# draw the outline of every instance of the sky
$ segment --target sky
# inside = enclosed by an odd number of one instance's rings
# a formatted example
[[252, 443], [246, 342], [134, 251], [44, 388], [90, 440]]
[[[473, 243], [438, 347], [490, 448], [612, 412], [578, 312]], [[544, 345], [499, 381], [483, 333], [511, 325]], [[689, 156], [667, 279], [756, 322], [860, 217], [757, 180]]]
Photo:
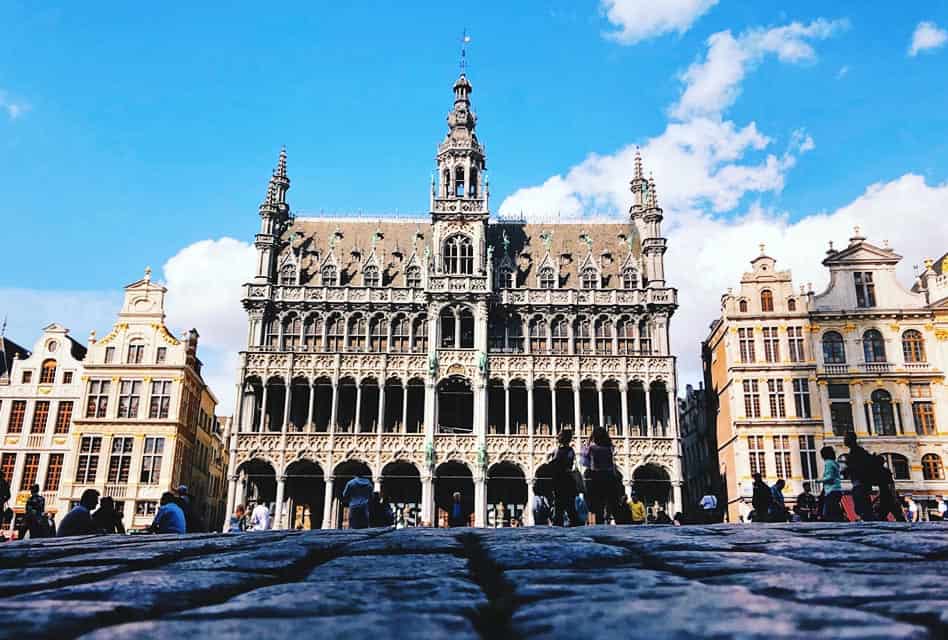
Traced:
[[175, 331], [198, 328], [207, 379], [227, 414], [232, 408], [236, 353], [246, 341], [246, 318], [240, 307], [240, 285], [252, 275], [257, 209], [282, 144], [289, 150], [290, 204], [296, 215], [425, 213], [436, 145], [443, 138], [464, 30], [470, 35], [467, 57], [480, 138], [487, 146], [493, 213], [574, 218], [626, 215], [634, 149], [639, 145], [665, 211], [667, 283], [678, 288], [680, 307], [670, 327], [682, 385], [700, 381], [699, 348], [727, 287], [736, 287], [761, 243], [801, 283], [823, 289], [827, 277], [820, 263], [829, 240], [843, 246], [857, 224], [873, 243], [887, 241], [905, 258], [899, 268], [904, 284], [911, 286], [913, 265], [948, 252], [948, 3], [861, 2], [738, 3], [733, 0], [609, 0], [485, 1], [462, 14], [435, 3], [285, 2], [264, 11], [252, 3], [188, 4], [6, 2], [0, 5], [0, 183], [3, 238], [0, 267], [0, 317], [7, 318], [6, 336], [30, 347], [48, 322], [61, 322], [83, 342], [91, 328], [104, 335], [115, 321], [123, 286], [140, 278], [148, 264], [168, 287], [168, 325]]

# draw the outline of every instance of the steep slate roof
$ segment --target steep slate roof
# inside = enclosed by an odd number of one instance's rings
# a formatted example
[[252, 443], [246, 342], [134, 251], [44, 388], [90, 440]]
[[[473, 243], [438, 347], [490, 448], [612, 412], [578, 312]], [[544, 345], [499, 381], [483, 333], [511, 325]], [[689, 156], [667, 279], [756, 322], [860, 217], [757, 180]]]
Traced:
[[[334, 252], [343, 284], [360, 284], [358, 277], [373, 248], [373, 239], [378, 231], [381, 237], [375, 241], [376, 256], [383, 274], [383, 287], [401, 276], [414, 251], [422, 258], [426, 247], [430, 247], [431, 224], [428, 218], [407, 219], [355, 220], [343, 218], [298, 218], [283, 237], [291, 239], [296, 252], [302, 244], [301, 284], [317, 284], [319, 268], [329, 255], [330, 242], [336, 235]], [[602, 273], [602, 288], [622, 288], [621, 272], [629, 255], [628, 235], [632, 229], [631, 223], [605, 222], [529, 223], [506, 221], [490, 221], [487, 233], [488, 244], [494, 247], [493, 262], [496, 267], [503, 257], [503, 232], [508, 234], [510, 259], [518, 266], [517, 286], [536, 287], [536, 269], [548, 252], [540, 234], [551, 232], [549, 254], [558, 267], [561, 287], [579, 287], [578, 269], [590, 252], [592, 260]], [[635, 263], [640, 269], [641, 243], [634, 243]], [[278, 262], [278, 269], [291, 254], [284, 249]]]

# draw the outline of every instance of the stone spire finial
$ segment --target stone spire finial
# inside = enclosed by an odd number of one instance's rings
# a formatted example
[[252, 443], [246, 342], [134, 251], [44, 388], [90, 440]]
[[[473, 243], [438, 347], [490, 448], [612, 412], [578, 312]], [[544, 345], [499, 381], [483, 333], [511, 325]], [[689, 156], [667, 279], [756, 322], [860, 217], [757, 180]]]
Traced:
[[95, 344], [97, 339], [96, 336], [96, 332], [93, 328], [89, 333], [88, 340], [89, 344]]
[[648, 181], [648, 208], [653, 209], [659, 208], [657, 192], [655, 180], [653, 174], [650, 173]]
[[146, 283], [150, 283], [151, 279], [152, 270], [150, 266], [146, 266], [145, 270], [144, 271], [144, 280]]
[[934, 262], [933, 259], [929, 258], [925, 258], [924, 263], [925, 269], [929, 271], [932, 270]]
[[765, 243], [762, 242], [759, 244], [760, 254], [762, 256], [766, 255], [765, 248]]
[[287, 178], [287, 169], [286, 164], [287, 158], [286, 147], [287, 146], [283, 145], [280, 152], [279, 157], [278, 163], [277, 167], [274, 172], [274, 176], [280, 178]]
[[831, 239], [828, 244], [828, 249], [826, 253], [829, 255], [836, 253], [833, 242]]
[[856, 225], [853, 230], [854, 234], [850, 239], [850, 244], [856, 244], [865, 240], [865, 236], [862, 235], [860, 227]]
[[643, 171], [641, 153], [637, 144], [634, 159], [634, 172], [633, 179], [639, 180], [643, 178]]

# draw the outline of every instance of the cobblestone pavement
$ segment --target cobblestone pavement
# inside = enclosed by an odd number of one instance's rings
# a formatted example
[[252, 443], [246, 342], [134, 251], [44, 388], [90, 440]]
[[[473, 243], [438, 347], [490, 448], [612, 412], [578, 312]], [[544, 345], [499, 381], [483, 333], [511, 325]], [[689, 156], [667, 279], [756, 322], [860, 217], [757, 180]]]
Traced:
[[706, 527], [615, 527], [433, 530], [429, 529], [245, 533], [237, 535], [115, 536], [0, 544], [0, 637], [167, 638], [220, 638], [319, 637], [345, 639], [436, 638], [929, 638], [948, 637], [948, 525], [873, 524], [721, 525]]

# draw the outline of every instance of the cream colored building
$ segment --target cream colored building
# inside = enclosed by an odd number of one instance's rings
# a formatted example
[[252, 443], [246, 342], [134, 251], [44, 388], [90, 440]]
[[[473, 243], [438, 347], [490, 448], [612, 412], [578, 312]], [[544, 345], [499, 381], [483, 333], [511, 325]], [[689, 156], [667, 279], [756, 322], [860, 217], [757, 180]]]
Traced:
[[[202, 491], [212, 477], [206, 472], [210, 459], [220, 459], [220, 439], [207, 435], [213, 424], [216, 399], [201, 377], [201, 363], [197, 356], [198, 333], [192, 329], [180, 339], [171, 334], [164, 323], [165, 287], [152, 282], [148, 269], [143, 279], [125, 287], [124, 303], [112, 330], [98, 341], [92, 333], [84, 363], [80, 409], [76, 415], [60, 495], [65, 502], [76, 503], [85, 489], [95, 488], [104, 496], [112, 496], [123, 510], [126, 529], [144, 528], [152, 522], [162, 492], [197, 481]], [[206, 496], [192, 490], [200, 513]]]
[[67, 328], [55, 323], [46, 326], [27, 358], [11, 357], [11, 370], [0, 376], [0, 428], [3, 434], [0, 443], [0, 473], [11, 485], [11, 505], [18, 517], [22, 514], [33, 483], [39, 484], [46, 503], [46, 509], [59, 520], [68, 503], [56, 500], [63, 477], [63, 468], [70, 444], [69, 435], [73, 420], [78, 411], [82, 391], [81, 370], [86, 348], [71, 338]]
[[704, 354], [708, 388], [718, 394], [717, 437], [721, 474], [725, 477], [729, 519], [733, 522], [750, 511], [751, 474], [759, 470], [770, 485], [780, 476], [789, 482], [784, 496], [791, 505], [804, 480], [821, 477], [820, 447], [831, 444], [839, 456], [847, 452], [842, 436], [853, 429], [866, 449], [884, 457], [901, 495], [910, 495], [929, 508], [934, 508], [934, 496], [948, 494], [943, 465], [948, 449], [948, 420], [944, 370], [948, 355], [948, 278], [942, 272], [943, 260], [926, 262], [926, 268], [910, 290], [897, 280], [896, 268], [902, 257], [887, 246], [880, 247], [867, 242], [857, 229], [844, 250], [830, 249], [822, 264], [829, 269], [829, 286], [822, 292], [794, 293], [790, 272], [776, 271], [773, 259], [762, 254], [752, 262], [753, 271], [745, 274], [739, 291], [722, 297], [722, 316], [713, 323]]
[[815, 394], [815, 363], [809, 339], [807, 295], [794, 289], [791, 272], [777, 270], [775, 259], [765, 254], [761, 246], [761, 254], [751, 262], [752, 271], [744, 273], [738, 291], [729, 290], [722, 298], [721, 317], [713, 323], [704, 349], [705, 371], [711, 373], [706, 389], [717, 402], [717, 439], [719, 464], [725, 487], [728, 519], [734, 523], [742, 516], [746, 519], [751, 509], [751, 475], [759, 471], [770, 485], [780, 478], [787, 480], [786, 494], [788, 499], [800, 493], [803, 481], [818, 477], [816, 447], [822, 438], [822, 418]]

